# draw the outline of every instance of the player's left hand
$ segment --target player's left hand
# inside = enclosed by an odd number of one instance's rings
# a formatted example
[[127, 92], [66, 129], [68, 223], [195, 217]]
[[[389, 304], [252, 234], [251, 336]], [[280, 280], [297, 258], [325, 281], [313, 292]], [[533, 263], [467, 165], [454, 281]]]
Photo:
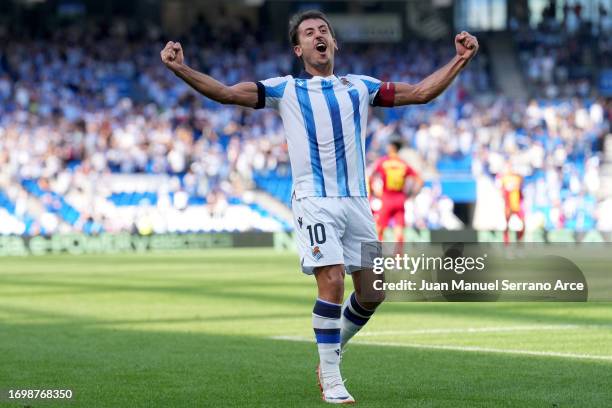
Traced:
[[472, 35], [465, 31], [463, 31], [455, 36], [455, 44], [457, 55], [461, 58], [467, 61], [471, 60], [478, 50], [479, 46], [478, 42], [476, 37]]

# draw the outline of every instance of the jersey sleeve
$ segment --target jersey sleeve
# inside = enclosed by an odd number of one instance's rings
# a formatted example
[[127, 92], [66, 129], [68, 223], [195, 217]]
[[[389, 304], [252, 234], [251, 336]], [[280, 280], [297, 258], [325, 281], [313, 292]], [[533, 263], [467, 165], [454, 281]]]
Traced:
[[380, 158], [376, 160], [372, 167], [372, 175], [376, 174], [383, 175], [384, 171], [382, 164], [383, 164], [384, 160], [384, 158]]
[[392, 107], [394, 102], [395, 94], [395, 85], [391, 82], [383, 82], [378, 79], [364, 75], [352, 75], [356, 78], [364, 83], [368, 91], [369, 103], [373, 106]]
[[414, 177], [418, 176], [417, 172], [409, 165], [406, 165], [405, 176], [406, 177]]
[[268, 108], [272, 108], [277, 109], [279, 104], [283, 97], [286, 85], [291, 76], [286, 76], [284, 77], [276, 77], [256, 82], [258, 94], [258, 100], [255, 109]]

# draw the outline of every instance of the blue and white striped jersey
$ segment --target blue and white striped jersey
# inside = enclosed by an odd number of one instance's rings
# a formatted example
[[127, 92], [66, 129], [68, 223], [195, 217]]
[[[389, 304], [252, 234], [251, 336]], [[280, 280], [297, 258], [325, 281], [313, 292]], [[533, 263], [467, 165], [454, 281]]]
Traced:
[[287, 140], [292, 170], [294, 190], [297, 198], [308, 197], [367, 197], [365, 169], [365, 140], [368, 111], [368, 105], [373, 104], [382, 82], [369, 76], [355, 75], [321, 77], [305, 74], [302, 79], [290, 76], [271, 78], [257, 83], [259, 94], [258, 108], [265, 107], [277, 109], [281, 116]]

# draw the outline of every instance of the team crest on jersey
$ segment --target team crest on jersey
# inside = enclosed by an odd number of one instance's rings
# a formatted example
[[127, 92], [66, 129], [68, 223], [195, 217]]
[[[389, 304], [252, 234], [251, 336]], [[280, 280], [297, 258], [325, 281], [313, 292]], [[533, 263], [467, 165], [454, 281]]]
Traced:
[[346, 79], [347, 78], [342, 77], [341, 79], [340, 77], [340, 80], [344, 85], [348, 87], [352, 87], [354, 85], [351, 82]]
[[316, 247], [313, 247], [312, 252], [313, 257], [317, 260], [319, 260], [324, 257], [320, 250], [318, 246], [314, 246]]

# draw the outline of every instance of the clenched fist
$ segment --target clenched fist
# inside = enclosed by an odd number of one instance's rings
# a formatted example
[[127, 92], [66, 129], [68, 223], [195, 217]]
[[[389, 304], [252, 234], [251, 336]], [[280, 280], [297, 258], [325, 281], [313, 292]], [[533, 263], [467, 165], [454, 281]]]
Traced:
[[175, 42], [169, 41], [164, 48], [160, 53], [162, 61], [168, 68], [174, 71], [178, 69], [182, 65], [184, 61], [183, 51], [180, 42]]
[[477, 53], [479, 46], [478, 42], [475, 36], [472, 35], [465, 31], [460, 32], [462, 33], [456, 35], [455, 40], [455, 44], [457, 55], [464, 60], [468, 61]]

